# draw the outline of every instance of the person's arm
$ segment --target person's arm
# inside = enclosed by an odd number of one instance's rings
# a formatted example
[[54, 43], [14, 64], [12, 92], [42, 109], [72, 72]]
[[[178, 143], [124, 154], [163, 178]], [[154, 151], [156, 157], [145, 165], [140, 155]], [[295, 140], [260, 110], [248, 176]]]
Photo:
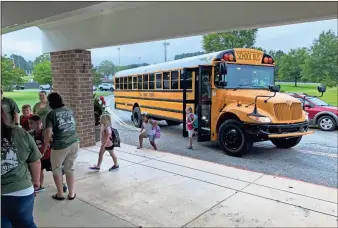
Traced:
[[27, 162], [31, 175], [33, 185], [35, 189], [39, 188], [40, 186], [40, 180], [41, 164], [40, 160], [41, 156], [41, 154], [33, 138], [30, 134], [26, 132], [26, 133], [28, 140], [29, 149], [30, 153], [26, 162]]
[[44, 152], [48, 150], [49, 148], [49, 146], [52, 140], [52, 134], [53, 124], [53, 120], [52, 116], [53, 114], [51, 110], [47, 115], [45, 120], [45, 124], [44, 141]]
[[13, 119], [15, 124], [18, 125], [20, 124], [20, 117], [19, 115], [20, 111], [15, 101], [13, 100], [11, 100], [11, 108], [13, 115]]

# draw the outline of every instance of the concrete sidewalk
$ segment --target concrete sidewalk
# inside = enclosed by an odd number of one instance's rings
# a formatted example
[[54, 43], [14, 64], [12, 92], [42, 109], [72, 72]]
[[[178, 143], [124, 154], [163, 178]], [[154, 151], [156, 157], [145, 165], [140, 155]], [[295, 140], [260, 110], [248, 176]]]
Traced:
[[166, 153], [152, 151], [147, 149], [137, 150], [134, 146], [123, 145], [115, 150], [120, 162], [120, 169], [109, 173], [108, 168], [112, 165], [112, 161], [107, 152], [100, 172], [95, 172], [88, 170], [89, 166], [96, 163], [99, 150], [99, 146], [81, 149], [77, 160], [76, 169], [77, 174], [76, 188], [77, 198], [73, 201], [55, 201], [50, 196], [56, 192], [51, 174], [46, 175], [46, 192], [37, 194], [35, 210], [35, 219], [38, 227], [130, 227], [134, 226], [151, 227], [279, 227], [337, 227], [337, 189], [330, 188], [234, 168]]

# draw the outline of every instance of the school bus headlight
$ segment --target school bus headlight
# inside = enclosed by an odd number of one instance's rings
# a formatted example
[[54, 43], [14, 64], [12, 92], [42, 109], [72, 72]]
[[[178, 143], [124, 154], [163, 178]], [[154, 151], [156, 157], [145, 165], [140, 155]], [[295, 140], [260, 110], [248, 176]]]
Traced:
[[262, 116], [258, 116], [248, 115], [249, 118], [257, 122], [264, 123], [270, 123], [271, 121], [269, 117]]

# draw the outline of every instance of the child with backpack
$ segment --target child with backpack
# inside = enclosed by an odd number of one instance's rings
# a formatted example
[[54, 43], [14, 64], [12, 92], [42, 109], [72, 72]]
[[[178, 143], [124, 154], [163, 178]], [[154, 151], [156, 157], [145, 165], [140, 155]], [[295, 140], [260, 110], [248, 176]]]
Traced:
[[104, 113], [101, 117], [100, 124], [101, 122], [101, 146], [98, 159], [97, 164], [89, 168], [90, 170], [94, 170], [99, 171], [100, 169], [101, 164], [103, 160], [104, 153], [107, 151], [109, 152], [113, 160], [114, 164], [109, 170], [110, 172], [119, 168], [119, 163], [118, 165], [117, 157], [114, 152], [114, 137], [118, 137], [116, 135], [112, 135], [114, 134], [112, 126], [111, 115], [108, 113]]
[[194, 132], [194, 123], [197, 119], [195, 115], [192, 112], [192, 107], [187, 107], [186, 110], [186, 122], [187, 128], [189, 139], [189, 144], [188, 149], [192, 149], [192, 139]]
[[[43, 138], [44, 134], [42, 120], [38, 115], [34, 115], [29, 118], [29, 126], [30, 130], [29, 132], [32, 136], [34, 139], [36, 144], [42, 155], [41, 162], [40, 183], [40, 187], [37, 189], [35, 189], [35, 192], [40, 192], [45, 191], [45, 189], [43, 185], [44, 183], [44, 170], [48, 171], [52, 171], [50, 158], [51, 154], [51, 148], [49, 147], [47, 151], [44, 151], [44, 140]], [[66, 185], [67, 184], [63, 184], [63, 192], [67, 192], [68, 189]]]

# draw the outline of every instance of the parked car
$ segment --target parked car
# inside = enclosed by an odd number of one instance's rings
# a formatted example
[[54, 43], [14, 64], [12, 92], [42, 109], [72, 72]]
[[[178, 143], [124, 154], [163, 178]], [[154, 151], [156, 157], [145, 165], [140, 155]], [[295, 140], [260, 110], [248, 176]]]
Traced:
[[322, 100], [317, 97], [315, 97], [305, 94], [293, 93], [289, 94], [294, 97], [299, 99], [303, 104], [304, 109], [307, 113], [308, 111], [309, 120], [309, 124], [312, 125], [318, 125], [319, 128], [323, 131], [332, 131], [336, 129], [338, 125], [338, 107], [327, 104], [326, 102]]
[[46, 90], [50, 90], [51, 88], [52, 87], [48, 84], [43, 84], [45, 85], [41, 85], [40, 84], [39, 89], [43, 91]]
[[98, 86], [98, 87], [100, 91], [114, 91], [114, 86], [112, 84], [108, 83], [103, 83]]
[[24, 90], [25, 88], [25, 86], [21, 85], [14, 85], [14, 87], [13, 85], [14, 89], [19, 90]]
[[97, 87], [95, 86], [93, 86], [93, 91], [96, 91], [97, 89]]

